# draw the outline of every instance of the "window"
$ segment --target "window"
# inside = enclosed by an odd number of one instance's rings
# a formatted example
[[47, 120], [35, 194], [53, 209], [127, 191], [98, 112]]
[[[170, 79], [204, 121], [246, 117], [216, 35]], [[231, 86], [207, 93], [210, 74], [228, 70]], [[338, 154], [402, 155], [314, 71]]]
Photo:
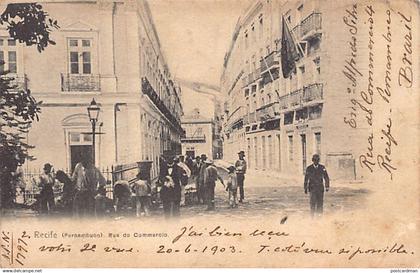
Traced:
[[290, 135], [288, 137], [288, 157], [289, 161], [293, 161], [293, 137], [294, 136]]
[[89, 39], [69, 39], [69, 68], [70, 74], [92, 74], [92, 41]]
[[2, 64], [4, 61], [4, 64], [0, 65], [0, 72], [9, 71], [9, 73], [17, 73], [18, 66], [17, 65], [17, 52], [16, 41], [13, 39], [0, 38], [0, 60]]
[[259, 38], [263, 38], [264, 29], [263, 26], [263, 19], [262, 14], [259, 20]]
[[321, 154], [321, 134], [320, 132], [316, 132], [314, 135], [315, 139], [315, 148], [314, 152], [319, 155]]

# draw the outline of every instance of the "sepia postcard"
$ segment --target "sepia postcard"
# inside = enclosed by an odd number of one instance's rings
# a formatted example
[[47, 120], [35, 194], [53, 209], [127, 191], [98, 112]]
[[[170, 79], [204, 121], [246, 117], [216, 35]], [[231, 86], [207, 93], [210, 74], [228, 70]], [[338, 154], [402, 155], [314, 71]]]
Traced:
[[45, 0], [24, 1], [0, 0], [0, 268], [346, 268], [390, 268], [407, 269], [420, 267], [419, 60], [419, 1], [413, 0]]

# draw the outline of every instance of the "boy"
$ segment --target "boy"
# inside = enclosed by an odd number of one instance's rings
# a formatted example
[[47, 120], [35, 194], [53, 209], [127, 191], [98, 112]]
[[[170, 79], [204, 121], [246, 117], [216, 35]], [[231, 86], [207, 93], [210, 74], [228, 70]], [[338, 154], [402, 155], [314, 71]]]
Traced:
[[[151, 188], [148, 182], [148, 179], [146, 173], [139, 172], [137, 176], [137, 180], [134, 184], [133, 188], [136, 196], [136, 215], [137, 217], [144, 216], [149, 216], [150, 214], [149, 210], [150, 204]], [[143, 210], [144, 212], [141, 211]]]
[[237, 207], [236, 198], [237, 200], [237, 189], [238, 185], [237, 180], [237, 176], [235, 173], [236, 168], [234, 166], [230, 166], [229, 168], [228, 166], [228, 181], [226, 189], [228, 191], [229, 195], [229, 202], [230, 208], [234, 208]]

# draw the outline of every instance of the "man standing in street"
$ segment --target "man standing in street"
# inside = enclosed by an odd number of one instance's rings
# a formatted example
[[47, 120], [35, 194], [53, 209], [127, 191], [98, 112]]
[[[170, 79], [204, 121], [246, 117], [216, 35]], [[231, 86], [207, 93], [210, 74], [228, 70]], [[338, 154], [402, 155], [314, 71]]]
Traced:
[[197, 191], [198, 195], [198, 200], [200, 204], [204, 204], [205, 202], [206, 194], [204, 186], [205, 182], [205, 178], [204, 178], [206, 166], [205, 161], [207, 160], [207, 156], [204, 154], [202, 154], [200, 158], [200, 162], [201, 162], [199, 166], [198, 181], [198, 187]]
[[222, 179], [219, 175], [217, 171], [217, 168], [213, 165], [213, 161], [209, 159], [208, 158], [205, 162], [206, 168], [205, 167], [204, 177], [205, 185], [204, 183], [206, 197], [207, 207], [206, 211], [207, 210], [214, 210], [215, 208], [215, 192], [216, 180], [220, 180], [223, 185], [225, 188], [225, 185]]
[[50, 213], [55, 207], [55, 203], [53, 187], [55, 183], [55, 180], [54, 173], [52, 170], [52, 165], [48, 163], [46, 163], [43, 168], [44, 172], [44, 173], [40, 175], [40, 185], [41, 189], [40, 196], [40, 207], [42, 212], [45, 213]]
[[325, 180], [325, 191], [329, 192], [329, 177], [326, 169], [324, 165], [319, 164], [320, 158], [319, 154], [314, 154], [312, 158], [313, 164], [307, 167], [304, 180], [304, 190], [305, 194], [310, 193], [310, 203], [311, 215], [314, 216], [316, 212], [320, 216], [323, 212], [324, 180]]
[[242, 203], [244, 199], [244, 185], [245, 175], [247, 167], [247, 164], [244, 158], [245, 157], [245, 153], [244, 151], [240, 151], [238, 154], [239, 159], [237, 160], [235, 164], [237, 178], [238, 188], [239, 186], [240, 197], [239, 202]]
[[168, 158], [166, 167], [162, 170], [161, 175], [163, 175], [162, 180], [162, 187], [160, 191], [160, 195], [162, 200], [165, 218], [177, 217], [180, 216], [181, 187], [181, 181], [186, 174], [186, 172], [182, 168], [178, 166], [179, 158], [170, 157]]
[[95, 197], [96, 191], [106, 186], [106, 181], [102, 174], [92, 163], [88, 157], [86, 157], [81, 160], [83, 161], [76, 164], [72, 177], [75, 184], [75, 194], [73, 204], [73, 215], [76, 219], [81, 216], [86, 216], [93, 215], [95, 211]]

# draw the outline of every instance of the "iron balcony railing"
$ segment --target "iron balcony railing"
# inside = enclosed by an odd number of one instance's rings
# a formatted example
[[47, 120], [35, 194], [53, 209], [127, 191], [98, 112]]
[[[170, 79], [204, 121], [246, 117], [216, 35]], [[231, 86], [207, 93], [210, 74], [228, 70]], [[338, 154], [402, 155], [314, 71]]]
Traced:
[[251, 112], [253, 113], [249, 113], [245, 115], [244, 114], [243, 120], [243, 124], [245, 125], [255, 123], [257, 122], [257, 113], [255, 112]]
[[204, 135], [200, 136], [188, 136], [181, 138], [181, 142], [195, 143], [198, 142], [205, 142], [206, 140], [206, 136]]
[[317, 33], [323, 27], [321, 26], [322, 18], [321, 13], [317, 12], [313, 12], [305, 18], [297, 25], [293, 28], [293, 31], [296, 37], [300, 39], [304, 38], [304, 37], [310, 33]]
[[294, 91], [289, 94], [284, 95], [279, 98], [279, 103], [278, 107], [283, 110], [288, 108], [293, 107], [314, 101], [321, 100], [323, 99], [323, 83], [314, 83]]
[[182, 128], [180, 123], [180, 119], [173, 115], [170, 110], [166, 107], [164, 103], [160, 98], [158, 94], [155, 91], [146, 77], [142, 77], [142, 86], [141, 88], [143, 93], [149, 97], [153, 103], [161, 112], [171, 123], [179, 132], [182, 132]]
[[96, 74], [65, 74], [61, 73], [61, 88], [63, 92], [100, 92], [100, 75]]
[[272, 51], [272, 52], [262, 59], [261, 59], [260, 63], [261, 69], [261, 73], [263, 73], [268, 70], [275, 66], [279, 65], [279, 61], [276, 57], [276, 52], [278, 51]]
[[279, 102], [272, 102], [257, 109], [257, 118], [259, 121], [263, 121], [275, 118], [277, 116], [280, 114], [279, 107]]
[[303, 96], [302, 98], [303, 102], [308, 102], [316, 100], [320, 100], [323, 99], [323, 84], [319, 83], [314, 83], [304, 87], [303, 92]]
[[11, 73], [3, 75], [0, 77], [5, 80], [9, 80], [9, 84], [8, 85], [14, 89], [19, 90], [27, 90], [28, 88], [28, 79], [25, 75], [9, 74]]

